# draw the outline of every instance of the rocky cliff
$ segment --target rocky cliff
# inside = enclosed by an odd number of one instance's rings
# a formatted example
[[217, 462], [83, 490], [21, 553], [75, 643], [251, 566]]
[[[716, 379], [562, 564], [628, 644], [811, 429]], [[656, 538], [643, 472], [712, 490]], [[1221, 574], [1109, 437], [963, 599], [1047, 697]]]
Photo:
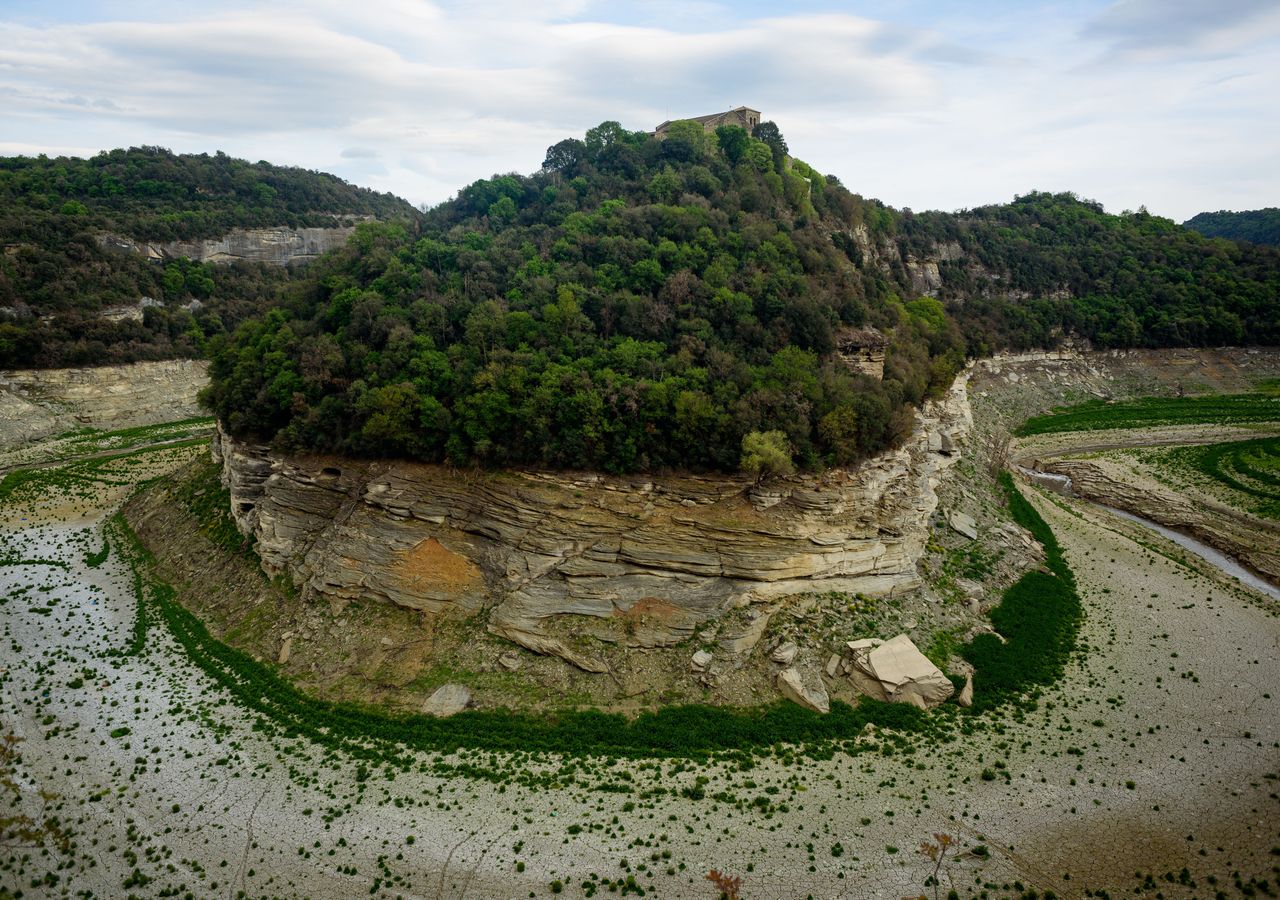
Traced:
[[328, 228], [286, 228], [236, 229], [217, 239], [160, 243], [146, 243], [115, 235], [102, 235], [100, 241], [104, 247], [122, 252], [136, 253], [157, 261], [184, 257], [209, 263], [228, 263], [236, 261], [260, 262], [275, 265], [287, 266], [309, 261], [333, 249], [343, 246], [354, 231], [354, 225]]
[[201, 415], [196, 400], [197, 392], [208, 382], [207, 361], [177, 360], [88, 368], [0, 371], [0, 448], [15, 446], [81, 426], [115, 429], [172, 421]]
[[[477, 473], [421, 464], [278, 455], [219, 434], [214, 446], [239, 529], [254, 536], [266, 572], [287, 575], [310, 597], [341, 607], [351, 600], [374, 600], [438, 614], [486, 615], [489, 630], [537, 652], [556, 654], [587, 670], [600, 670], [583, 636], [645, 648], [679, 643], [697, 631], [731, 649], [751, 646], [767, 625], [771, 601], [790, 593], [828, 590], [884, 595], [918, 586], [916, 563], [925, 547], [939, 473], [954, 461], [971, 424], [963, 375], [943, 400], [926, 405], [906, 446], [857, 467], [757, 486], [740, 478], [679, 476], [614, 478], [591, 474], [532, 472]], [[747, 627], [716, 632], [727, 611], [748, 606]]]

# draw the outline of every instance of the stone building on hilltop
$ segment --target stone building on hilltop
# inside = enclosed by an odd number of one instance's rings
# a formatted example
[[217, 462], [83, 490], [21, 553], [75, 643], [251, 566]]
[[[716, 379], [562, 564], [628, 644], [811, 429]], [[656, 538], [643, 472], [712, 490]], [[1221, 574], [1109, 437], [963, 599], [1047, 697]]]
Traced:
[[658, 125], [652, 134], [659, 139], [663, 139], [674, 121], [691, 121], [701, 124], [706, 132], [711, 132], [723, 125], [735, 125], [741, 127], [749, 133], [761, 122], [761, 115], [760, 111], [743, 106], [734, 109], [713, 114], [694, 117], [684, 120], [669, 120]]

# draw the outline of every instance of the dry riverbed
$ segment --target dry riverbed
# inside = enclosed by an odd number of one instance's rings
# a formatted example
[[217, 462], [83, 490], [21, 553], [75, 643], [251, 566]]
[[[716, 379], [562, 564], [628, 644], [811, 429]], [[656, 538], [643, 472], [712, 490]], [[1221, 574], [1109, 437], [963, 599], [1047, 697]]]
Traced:
[[[947, 743], [870, 734], [861, 753], [817, 759], [787, 752], [713, 761], [600, 761], [471, 751], [414, 755], [408, 768], [384, 767], [271, 733], [189, 661], [159, 623], [153, 623], [140, 656], [110, 655], [128, 644], [136, 611], [131, 574], [116, 551], [95, 568], [105, 510], [117, 504], [127, 485], [114, 484], [10, 510], [2, 530], [0, 732], [21, 737], [10, 773], [19, 793], [0, 797], [39, 822], [55, 816], [70, 843], [5, 847], [0, 856], [0, 889], [28, 895], [314, 896], [511, 897], [596, 894], [643, 889], [647, 897], [714, 897], [705, 873], [713, 867], [742, 878], [743, 897], [899, 897], [924, 893], [932, 864], [915, 849], [937, 832], [953, 835], [962, 853], [942, 865], [942, 893], [1013, 898], [1032, 889], [1071, 898], [1091, 889], [1182, 896], [1238, 895], [1234, 880], [1276, 879], [1274, 848], [1280, 845], [1280, 666], [1280, 621], [1265, 603], [1137, 528], [1075, 503], [1035, 497], [1080, 579], [1087, 615], [1081, 649], [1063, 681], [1033, 711], [952, 733]], [[141, 478], [183, 461], [177, 450], [133, 468]]]

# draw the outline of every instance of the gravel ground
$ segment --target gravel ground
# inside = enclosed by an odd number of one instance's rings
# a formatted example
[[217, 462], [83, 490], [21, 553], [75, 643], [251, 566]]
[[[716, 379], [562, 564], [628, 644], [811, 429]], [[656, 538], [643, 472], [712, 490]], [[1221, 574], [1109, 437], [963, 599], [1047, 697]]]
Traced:
[[[1271, 848], [1279, 845], [1280, 625], [1272, 610], [1136, 528], [1073, 504], [1070, 512], [1036, 498], [1079, 576], [1087, 611], [1083, 651], [1036, 710], [936, 746], [818, 760], [786, 755], [760, 759], [745, 772], [736, 763], [584, 765], [575, 783], [564, 771], [544, 784], [519, 784], [522, 775], [558, 770], [560, 760], [473, 753], [454, 758], [422, 754], [411, 771], [364, 770], [358, 761], [255, 730], [255, 716], [237, 707], [155, 625], [143, 655], [120, 661], [105, 654], [126, 644], [134, 618], [131, 576], [116, 555], [92, 569], [84, 557], [101, 546], [100, 517], [63, 520], [65, 513], [13, 517], [0, 533], [1, 639], [0, 730], [22, 737], [15, 773], [24, 813], [56, 816], [73, 835], [71, 849], [6, 847], [0, 857], [0, 886], [26, 895], [273, 896], [542, 897], [561, 879], [564, 896], [582, 896], [591, 884], [633, 876], [649, 897], [714, 897], [704, 874], [713, 867], [743, 877], [743, 897], [899, 897], [921, 893], [932, 864], [915, 849], [932, 834], [946, 832], [969, 852], [942, 867], [943, 894], [952, 885], [960, 895], [1018, 896], [1024, 888], [1080, 897], [1088, 887], [1131, 892], [1150, 874], [1164, 897], [1235, 895], [1230, 873], [1275, 880]], [[440, 775], [442, 765], [463, 760], [506, 781]], [[643, 797], [648, 789], [693, 787], [703, 777], [705, 798]], [[1185, 868], [1197, 887], [1160, 880]], [[748, 801], [742, 809], [713, 798], [722, 790]], [[632, 778], [630, 795], [601, 789], [624, 781]], [[65, 567], [14, 561], [59, 560]]]

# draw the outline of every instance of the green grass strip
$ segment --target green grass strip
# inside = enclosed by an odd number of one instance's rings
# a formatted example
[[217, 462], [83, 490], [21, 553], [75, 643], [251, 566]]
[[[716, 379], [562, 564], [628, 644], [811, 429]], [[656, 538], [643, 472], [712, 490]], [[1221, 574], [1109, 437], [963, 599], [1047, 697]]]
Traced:
[[1264, 393], [1213, 395], [1180, 398], [1152, 397], [1120, 402], [1094, 400], [1076, 405], [1058, 408], [1047, 414], [1030, 418], [1014, 431], [1017, 436], [1026, 436], [1051, 433], [1190, 424], [1256, 424], [1280, 421], [1280, 396]]
[[1005, 591], [1001, 604], [989, 613], [993, 625], [1006, 642], [991, 634], [979, 634], [961, 653], [975, 668], [975, 692], [973, 712], [984, 712], [1009, 703], [1027, 702], [1041, 689], [1058, 681], [1075, 646], [1083, 614], [1073, 575], [1049, 526], [1015, 486], [1007, 471], [999, 476], [1014, 521], [1028, 529], [1045, 549], [1047, 572], [1030, 571]]

